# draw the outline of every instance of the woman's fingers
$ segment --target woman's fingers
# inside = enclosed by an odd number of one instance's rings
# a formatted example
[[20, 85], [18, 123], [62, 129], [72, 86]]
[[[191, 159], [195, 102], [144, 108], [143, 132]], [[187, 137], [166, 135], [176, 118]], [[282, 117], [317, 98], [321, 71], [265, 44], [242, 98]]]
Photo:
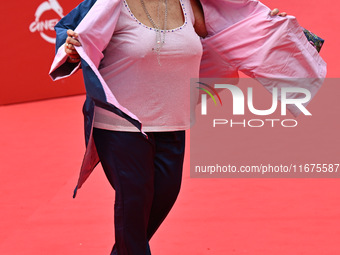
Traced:
[[67, 30], [67, 35], [71, 37], [77, 37], [77, 33], [70, 29]]
[[73, 45], [66, 43], [65, 46], [65, 52], [69, 55], [76, 55], [77, 53], [77, 52], [74, 47]]
[[68, 36], [66, 40], [66, 44], [71, 44], [73, 48], [73, 45], [77, 46], [81, 46], [80, 42], [78, 40], [78, 34], [74, 32], [75, 31], [69, 29], [68, 31], [67, 29], [67, 34]]
[[68, 37], [69, 37], [73, 38], [77, 40], [78, 38], [78, 34], [72, 30], [70, 29], [66, 31], [68, 32], [67, 33]]
[[78, 34], [74, 32], [75, 31], [69, 29], [68, 31], [67, 29], [67, 34], [68, 36], [65, 43], [65, 52], [68, 56], [68, 60], [67, 61], [72, 63], [76, 63], [80, 61], [80, 57], [76, 50], [74, 46], [79, 46], [81, 45], [79, 41], [77, 40], [78, 36]]
[[71, 44], [76, 46], [80, 46], [81, 45], [79, 41], [76, 39], [71, 37], [67, 37], [66, 42], [66, 43]]
[[274, 16], [278, 14], [279, 13], [279, 9], [277, 8], [276, 8], [274, 9], [270, 12], [271, 17], [272, 16]]
[[70, 44], [66, 43], [65, 46], [65, 51], [68, 56], [68, 57], [67, 61], [71, 63], [76, 63], [80, 61], [80, 57], [76, 50], [74, 50], [74, 46]]
[[279, 9], [278, 8], [274, 8], [270, 13], [271, 16], [276, 16], [277, 15], [282, 17], [286, 17], [287, 15], [287, 13], [285, 12], [279, 13]]

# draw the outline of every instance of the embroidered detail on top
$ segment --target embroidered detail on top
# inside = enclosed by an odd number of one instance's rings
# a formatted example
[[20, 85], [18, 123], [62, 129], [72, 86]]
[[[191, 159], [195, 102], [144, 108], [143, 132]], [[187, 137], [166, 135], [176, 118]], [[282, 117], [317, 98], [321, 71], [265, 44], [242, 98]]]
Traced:
[[[180, 0], [180, 2], [184, 17], [184, 24], [179, 27], [173, 29], [167, 30], [160, 30], [161, 33], [167, 32], [174, 32], [180, 30], [181, 30], [186, 26], [188, 22], [187, 21], [187, 13], [185, 9], [185, 4], [184, 6], [183, 0]], [[156, 31], [157, 29], [146, 25], [139, 21], [134, 15], [130, 9], [126, 1], [127, 0], [123, 0], [124, 5], [128, 11], [131, 17], [140, 25], [150, 30], [152, 30]]]

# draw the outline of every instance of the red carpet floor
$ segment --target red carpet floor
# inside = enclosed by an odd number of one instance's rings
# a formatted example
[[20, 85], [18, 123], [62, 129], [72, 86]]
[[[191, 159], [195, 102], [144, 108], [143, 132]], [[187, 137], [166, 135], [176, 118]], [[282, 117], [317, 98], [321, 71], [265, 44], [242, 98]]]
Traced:
[[[76, 199], [72, 199], [73, 190], [76, 183], [84, 150], [83, 132], [81, 108], [84, 97], [78, 96], [59, 99], [0, 107], [0, 236], [0, 255], [108, 255], [114, 241], [113, 228], [113, 215], [114, 193], [106, 180], [100, 165], [80, 191]], [[186, 157], [182, 190], [178, 200], [170, 214], [151, 242], [152, 253], [156, 255], [242, 255], [340, 255], [340, 180], [336, 179], [194, 179], [189, 177], [189, 152]], [[329, 65], [328, 77], [339, 77], [338, 63], [339, 55], [338, 30], [340, 23], [338, 16], [338, 2], [334, 0], [320, 2], [303, 0], [298, 1], [266, 0], [265, 3], [272, 7], [277, 7], [299, 17], [299, 23], [327, 40], [321, 54]]]
[[[11, 255], [34, 255], [108, 254], [114, 239], [113, 232], [113, 200], [114, 194], [104, 176], [101, 167], [97, 168], [93, 175], [80, 191], [76, 200], [72, 199], [72, 192], [76, 182], [83, 151], [82, 117], [80, 111], [84, 96], [66, 98], [1, 107], [0, 115], [6, 122], [0, 127], [1, 157], [0, 197], [1, 201], [0, 222], [0, 254]], [[187, 152], [182, 192], [174, 208], [151, 242], [153, 253], [157, 255], [190, 254], [212, 254], [216, 255], [233, 254], [269, 255], [273, 254], [308, 255], [333, 255], [340, 254], [339, 240], [340, 232], [340, 188], [338, 179], [189, 179], [189, 165]]]

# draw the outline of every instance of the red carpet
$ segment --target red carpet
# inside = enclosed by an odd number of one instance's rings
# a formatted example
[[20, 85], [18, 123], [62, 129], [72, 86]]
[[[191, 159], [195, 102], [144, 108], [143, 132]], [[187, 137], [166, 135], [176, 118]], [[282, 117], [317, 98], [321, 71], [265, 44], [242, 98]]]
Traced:
[[[1, 124], [0, 129], [0, 255], [108, 255], [114, 241], [113, 228], [113, 213], [114, 193], [105, 178], [101, 167], [97, 167], [93, 175], [79, 192], [78, 197], [74, 200], [72, 196], [84, 150], [82, 113], [81, 109], [84, 96], [66, 98], [0, 107]], [[336, 179], [195, 179], [189, 178], [189, 156], [187, 152], [182, 190], [174, 208], [151, 242], [152, 253], [156, 255], [225, 255], [229, 254], [270, 255], [340, 255], [339, 239], [340, 235], [340, 180]], [[263, 3], [279, 8], [299, 17], [300, 24], [327, 40], [321, 52], [329, 67], [328, 77], [339, 77], [337, 62], [339, 58], [338, 33], [339, 24], [337, 1], [291, 1], [268, 0]]]

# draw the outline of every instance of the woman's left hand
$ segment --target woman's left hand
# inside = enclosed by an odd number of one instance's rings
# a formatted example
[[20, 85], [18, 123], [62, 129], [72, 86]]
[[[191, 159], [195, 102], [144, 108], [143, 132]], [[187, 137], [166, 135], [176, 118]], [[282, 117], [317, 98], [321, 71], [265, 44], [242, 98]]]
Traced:
[[270, 13], [271, 16], [276, 16], [277, 15], [282, 17], [286, 17], [288, 15], [286, 14], [288, 13], [284, 12], [279, 13], [279, 9], [278, 8], [274, 8]]

